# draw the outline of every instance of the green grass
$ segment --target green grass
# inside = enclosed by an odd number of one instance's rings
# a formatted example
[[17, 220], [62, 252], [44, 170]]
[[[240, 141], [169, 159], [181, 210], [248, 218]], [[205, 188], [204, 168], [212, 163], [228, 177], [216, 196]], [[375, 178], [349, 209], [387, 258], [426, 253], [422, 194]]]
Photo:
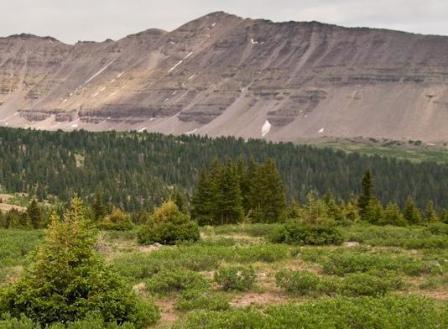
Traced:
[[[358, 243], [354, 245], [300, 246], [269, 242], [270, 234], [280, 225], [272, 224], [246, 224], [202, 228], [202, 241], [174, 246], [141, 246], [137, 244], [136, 230], [125, 232], [102, 232], [97, 249], [118, 274], [123, 275], [142, 297], [162, 303], [162, 321], [154, 328], [167, 329], [174, 325], [180, 328], [230, 329], [235, 328], [297, 328], [297, 323], [308, 329], [365, 328], [385, 329], [398, 328], [445, 328], [446, 316], [444, 312], [448, 306], [448, 248], [444, 245], [448, 235], [448, 225], [441, 224], [424, 227], [411, 227], [376, 226], [359, 224], [340, 227], [345, 241]], [[44, 231], [0, 230], [0, 286], [16, 278], [28, 261], [28, 257], [42, 239]], [[239, 289], [244, 269], [254, 269], [247, 272], [250, 284], [243, 280], [244, 289]], [[22, 328], [16, 324], [0, 324], [0, 328]], [[230, 282], [232, 286], [228, 292], [223, 286]]]
[[442, 163], [448, 163], [448, 149], [444, 146], [438, 145], [440, 146], [417, 145], [409, 143], [389, 141], [373, 141], [367, 140], [354, 142], [352, 141], [336, 140], [338, 141], [319, 142], [313, 145], [321, 148], [326, 147], [344, 151], [351, 153], [360, 153], [365, 155], [374, 156], [389, 157], [417, 162], [428, 161]]

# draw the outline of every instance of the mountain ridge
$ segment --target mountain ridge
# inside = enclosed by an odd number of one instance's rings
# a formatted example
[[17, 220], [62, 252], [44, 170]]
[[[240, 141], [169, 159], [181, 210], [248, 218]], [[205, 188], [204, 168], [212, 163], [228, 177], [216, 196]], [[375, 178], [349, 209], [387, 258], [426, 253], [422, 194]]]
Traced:
[[70, 46], [53, 38], [22, 34], [0, 39], [0, 125], [40, 129], [143, 130], [174, 134], [230, 135], [238, 137], [289, 141], [304, 138], [334, 137], [338, 138], [365, 137], [435, 141], [448, 140], [448, 133], [444, 127], [448, 120], [448, 37], [369, 28], [349, 28], [316, 22], [277, 22], [247, 19], [221, 12], [215, 12], [189, 22], [170, 32], [152, 28], [114, 41], [93, 42], [83, 41]]

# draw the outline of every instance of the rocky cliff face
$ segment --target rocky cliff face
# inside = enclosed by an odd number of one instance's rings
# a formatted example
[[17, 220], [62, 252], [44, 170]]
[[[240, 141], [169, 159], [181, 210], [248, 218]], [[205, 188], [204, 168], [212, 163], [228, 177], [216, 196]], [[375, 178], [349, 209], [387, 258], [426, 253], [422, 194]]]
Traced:
[[49, 37], [43, 38], [30, 35], [17, 35], [0, 39], [0, 125], [31, 127], [42, 129], [143, 130], [177, 134], [229, 135], [277, 140], [292, 140], [327, 136], [338, 137], [380, 137], [396, 139], [417, 139], [425, 141], [448, 141], [448, 37], [416, 35], [392, 31], [362, 28], [346, 28], [318, 23], [273, 23], [269, 21], [244, 19], [223, 13], [213, 13], [185, 25], [174, 31], [148, 30], [117, 41], [82, 42], [69, 46]]

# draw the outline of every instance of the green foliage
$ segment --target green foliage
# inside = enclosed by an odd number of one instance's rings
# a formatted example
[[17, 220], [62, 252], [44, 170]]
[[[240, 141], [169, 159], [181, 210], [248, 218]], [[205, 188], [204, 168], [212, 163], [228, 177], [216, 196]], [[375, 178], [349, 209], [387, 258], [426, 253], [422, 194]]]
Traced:
[[165, 248], [149, 253], [131, 253], [118, 258], [114, 260], [114, 267], [117, 272], [131, 279], [135, 282], [147, 278], [164, 269], [188, 269], [194, 271], [211, 271], [217, 268], [221, 262], [248, 264], [256, 262], [272, 263], [287, 259], [290, 255], [288, 247], [284, 245], [265, 244], [261, 245], [237, 246], [229, 248], [229, 246], [220, 244], [214, 245], [199, 242], [199, 243], [188, 245], [179, 245], [173, 248]]
[[400, 209], [398, 205], [395, 203], [389, 203], [384, 210], [382, 218], [380, 220], [380, 224], [385, 225], [406, 226], [407, 222], [402, 214]]
[[215, 282], [225, 291], [234, 290], [243, 291], [250, 290], [254, 284], [256, 279], [256, 275], [255, 271], [252, 267], [242, 266], [225, 266], [216, 271], [214, 277]]
[[437, 213], [434, 207], [433, 201], [428, 201], [425, 211], [424, 220], [427, 223], [434, 223], [439, 221], [439, 218]]
[[155, 210], [148, 222], [140, 230], [138, 234], [138, 241], [142, 244], [149, 244], [158, 243], [171, 245], [183, 241], [198, 241], [200, 238], [199, 229], [196, 223], [190, 220], [189, 216], [180, 212], [176, 205], [173, 201], [168, 201]]
[[392, 290], [396, 290], [402, 287], [403, 283], [399, 276], [394, 273], [386, 273], [382, 272], [380, 273], [353, 273], [346, 276], [342, 281], [339, 288], [340, 293], [343, 295], [356, 297], [357, 296], [381, 296]]
[[44, 215], [42, 210], [35, 199], [33, 199], [29, 205], [26, 211], [26, 216], [28, 221], [32, 228], [36, 229], [44, 227], [46, 223], [45, 222]]
[[306, 295], [317, 291], [318, 287], [321, 283], [321, 279], [315, 274], [310, 272], [302, 272], [286, 270], [281, 271], [277, 272], [275, 277], [277, 286], [285, 290], [290, 293], [302, 295]]
[[107, 230], [122, 231], [130, 230], [133, 228], [133, 224], [129, 215], [120, 209], [118, 208], [114, 208], [111, 213], [107, 215], [98, 223], [98, 227], [103, 230]]
[[166, 295], [175, 292], [179, 292], [184, 290], [199, 289], [203, 289], [208, 287], [209, 285], [206, 279], [201, 275], [199, 273], [182, 269], [174, 269], [170, 270], [164, 269], [151, 277], [147, 282], [147, 288], [150, 292], [162, 295]]
[[407, 201], [406, 201], [403, 213], [405, 219], [409, 224], [416, 225], [420, 224], [422, 221], [422, 216], [420, 211], [416, 206], [414, 201], [412, 198], [408, 197]]
[[99, 221], [103, 220], [107, 213], [107, 208], [104, 202], [102, 195], [98, 192], [96, 192], [95, 195], [94, 202], [93, 200], [92, 206], [93, 218], [95, 222], [99, 222]]
[[13, 229], [11, 228], [20, 229], [28, 229], [32, 228], [36, 229], [43, 228], [47, 224], [46, 222], [47, 218], [42, 209], [33, 201], [28, 207], [26, 211], [22, 212], [14, 208], [5, 213], [0, 212], [0, 228]]
[[415, 276], [425, 273], [437, 273], [441, 271], [439, 265], [431, 261], [423, 261], [404, 256], [394, 256], [386, 254], [374, 254], [358, 251], [347, 251], [343, 252], [331, 253], [327, 256], [317, 260], [322, 263], [324, 272], [330, 274], [343, 275], [349, 273], [376, 271], [396, 271]]
[[19, 319], [15, 318], [8, 317], [4, 320], [0, 320], [0, 329], [68, 329], [134, 329], [136, 328], [133, 324], [129, 323], [125, 323], [121, 325], [117, 325], [116, 323], [105, 323], [101, 316], [97, 314], [91, 314], [87, 315], [85, 319], [75, 321], [63, 324], [61, 323], [51, 325], [47, 327], [43, 327], [35, 323], [30, 319], [22, 315]]
[[[240, 158], [247, 160], [252, 158], [260, 164], [270, 158], [275, 160], [289, 197], [303, 201], [310, 190], [315, 190], [321, 195], [330, 190], [336, 198], [347, 200], [360, 191], [359, 182], [366, 168], [371, 168], [375, 175], [376, 196], [383, 202], [395, 201], [402, 205], [410, 194], [419, 207], [424, 207], [428, 200], [433, 200], [436, 208], [447, 207], [448, 189], [445, 179], [448, 175], [448, 168], [444, 165], [427, 162], [418, 164], [375, 156], [361, 156], [355, 153], [347, 154], [343, 152], [287, 143], [276, 144], [257, 140], [245, 140], [226, 137], [214, 139], [196, 136], [164, 136], [160, 134], [109, 132], [96, 133], [83, 131], [66, 132], [58, 131], [54, 132], [6, 128], [0, 127], [0, 169], [0, 183], [3, 189], [10, 192], [27, 192], [40, 200], [57, 199], [67, 202], [74, 192], [90, 203], [94, 202], [96, 191], [104, 196], [104, 201], [127, 211], [149, 210], [167, 200], [171, 192], [170, 186], [176, 185], [179, 190], [191, 192], [196, 182], [201, 168], [216, 158], [220, 161]], [[76, 162], [76, 155], [84, 157], [82, 165]]]
[[407, 249], [425, 249], [448, 248], [448, 237], [445, 232], [446, 231], [447, 224], [436, 223], [435, 224], [431, 224], [426, 227], [404, 227], [388, 226], [384, 227], [369, 225], [356, 225], [345, 228], [343, 232], [347, 241], [356, 241], [370, 245], [377, 246], [382, 246], [399, 247]]
[[361, 298], [345, 298], [341, 297], [327, 300], [321, 300], [299, 304], [289, 304], [269, 307], [264, 313], [255, 309], [239, 310], [232, 310], [224, 312], [209, 312], [205, 311], [189, 313], [184, 324], [179, 323], [176, 328], [189, 329], [199, 328], [206, 329], [275, 329], [279, 328], [288, 329], [296, 329], [299, 324], [302, 329], [333, 329], [337, 328], [352, 329], [386, 329], [390, 328], [399, 329], [435, 329], [444, 328], [448, 322], [448, 312], [433, 301], [417, 297], [406, 297], [390, 296], [392, 297], [376, 298], [367, 297]]
[[359, 197], [358, 202], [358, 206], [360, 210], [360, 212], [361, 218], [368, 221], [366, 217], [367, 212], [368, 212], [367, 208], [368, 208], [370, 203], [375, 199], [374, 191], [374, 187], [372, 173], [370, 170], [367, 170], [364, 175], [362, 179], [362, 187], [361, 194]]
[[222, 293], [203, 289], [190, 289], [188, 290], [182, 291], [180, 295], [176, 301], [176, 308], [182, 311], [201, 310], [218, 311], [222, 311], [230, 309], [230, 303], [229, 305], [230, 297]]
[[281, 227], [276, 229], [271, 235], [270, 238], [271, 242], [278, 243], [283, 243], [301, 245], [339, 245], [343, 243], [343, 238], [339, 230], [335, 226], [322, 224], [317, 224], [315, 225], [302, 223], [296, 220], [291, 220]]
[[258, 165], [251, 161], [248, 165], [242, 162], [228, 162], [222, 166], [218, 161], [214, 161], [210, 168], [201, 173], [192, 200], [192, 217], [198, 221], [200, 225], [215, 225], [234, 224], [240, 222], [243, 218], [244, 213], [248, 215], [252, 222], [262, 222], [271, 223], [281, 221], [285, 213], [286, 205], [285, 189], [280, 176], [273, 161], [268, 159], [264, 164]]
[[381, 296], [390, 291], [400, 289], [402, 285], [401, 279], [394, 273], [352, 273], [342, 278], [328, 277], [322, 277], [310, 272], [302, 272], [285, 270], [276, 273], [276, 285], [289, 293], [301, 295], [319, 294], [334, 295], [338, 294], [341, 295], [354, 297], [363, 296]]
[[24, 314], [35, 322], [44, 325], [59, 322], [71, 322], [83, 319], [91, 312], [100, 313], [105, 322], [116, 322], [120, 324], [127, 322], [133, 322], [137, 328], [143, 328], [159, 319], [157, 309], [151, 304], [143, 304], [124, 283], [121, 278], [105, 265], [94, 250], [96, 239], [96, 233], [86, 218], [85, 210], [79, 200], [74, 198], [62, 221], [56, 215], [52, 215], [52, 220], [43, 244], [39, 248], [32, 263], [19, 281], [2, 292], [0, 298], [0, 313], [10, 313], [14, 318]]

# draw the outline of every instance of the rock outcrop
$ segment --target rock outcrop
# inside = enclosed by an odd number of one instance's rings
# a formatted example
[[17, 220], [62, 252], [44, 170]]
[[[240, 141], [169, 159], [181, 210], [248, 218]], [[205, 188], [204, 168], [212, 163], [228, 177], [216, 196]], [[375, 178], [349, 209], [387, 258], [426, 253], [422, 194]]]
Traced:
[[223, 13], [213, 13], [189, 23], [171, 32], [153, 29], [129, 36], [118, 41], [86, 42], [68, 45], [51, 38], [22, 34], [0, 39], [0, 125], [45, 129], [134, 130], [179, 134], [190, 133], [261, 138], [292, 141], [302, 138], [335, 137], [353, 137], [357, 136], [430, 141], [448, 141], [448, 37], [418, 35], [394, 31], [363, 28], [346, 28], [314, 22], [297, 22], [275, 23], [269, 21], [245, 19]]

